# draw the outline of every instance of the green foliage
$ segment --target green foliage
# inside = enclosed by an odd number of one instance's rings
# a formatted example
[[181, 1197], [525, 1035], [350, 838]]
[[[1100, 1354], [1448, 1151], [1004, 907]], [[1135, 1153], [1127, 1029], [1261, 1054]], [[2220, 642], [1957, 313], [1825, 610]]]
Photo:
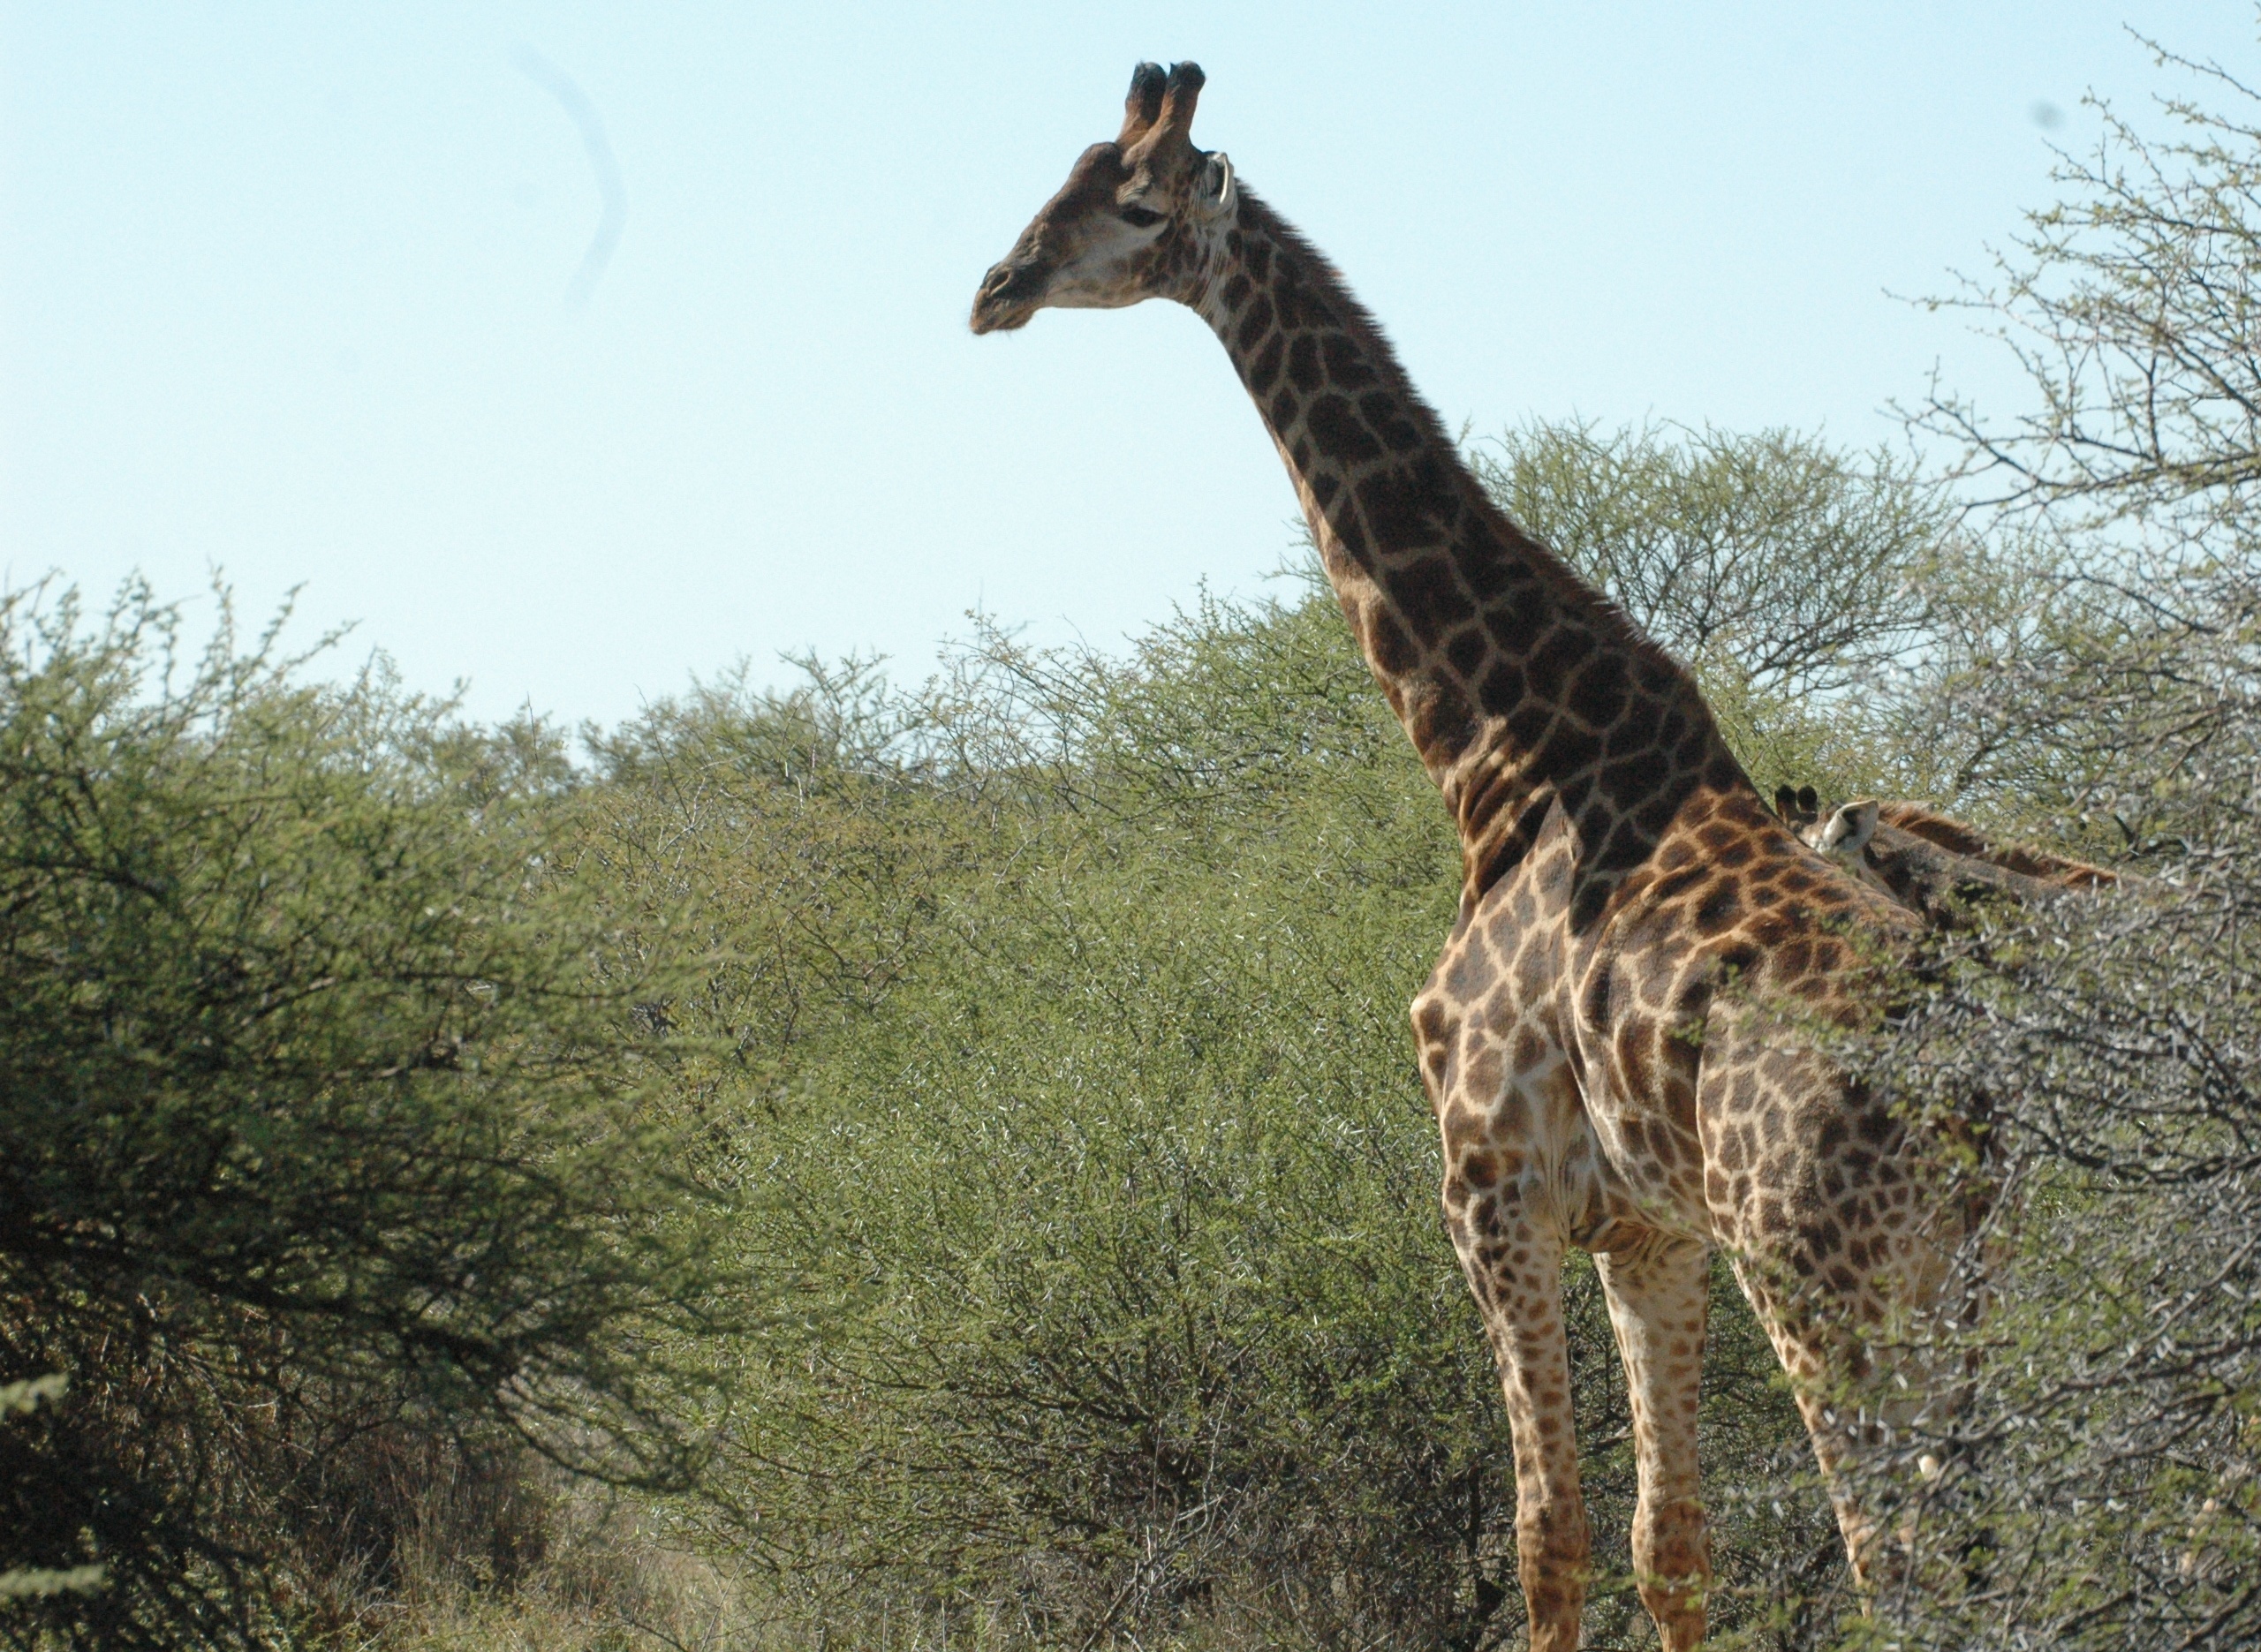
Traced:
[[[104, 1581], [104, 1568], [96, 1563], [62, 1570], [31, 1567], [0, 1572], [0, 1602], [91, 1590]], [[68, 1388], [68, 1379], [58, 1372], [46, 1376], [0, 1385], [0, 1423], [14, 1415], [34, 1412], [42, 1401], [51, 1403], [61, 1399]]]
[[[2163, 883], [2111, 901], [2069, 901], [2030, 913], [1944, 959], [1941, 978], [1886, 1053], [1879, 1081], [1909, 1109], [1932, 1111], [1987, 1098], [1988, 1172], [2004, 1193], [1970, 1260], [1982, 1264], [1992, 1310], [1981, 1322], [1923, 1327], [1922, 1357], [1965, 1378], [1959, 1411], [1933, 1417], [1867, 1467], [1873, 1490], [1915, 1533], [1906, 1587], [1886, 1603], [1901, 1645], [1942, 1647], [2247, 1647], [2261, 1631], [2252, 1580], [2261, 1558], [2261, 1005], [2252, 939], [2261, 911], [2261, 870], [2250, 844], [2162, 856]], [[2122, 754], [2133, 782], [2166, 754], [2136, 744]], [[1909, 1472], [1923, 1452], [1948, 1468], [1936, 1478]], [[2248, 725], [2244, 771], [2252, 774], [2253, 729]]]
[[[17, 1443], [138, 1525], [78, 1518], [73, 1556], [100, 1554], [120, 1581], [95, 1600], [133, 1631], [256, 1638], [276, 1563], [242, 1534], [295, 1523], [294, 1578], [331, 1577], [334, 1621], [395, 1562], [323, 1532], [317, 1508], [456, 1544], [450, 1589], [533, 1588], [559, 1518], [496, 1440], [522, 1437], [572, 1467], [688, 1495], [658, 1505], [679, 1538], [760, 1565], [788, 1638], [904, 1621], [1047, 1641], [1219, 1635], [1319, 1646], [1497, 1646], [1518, 1633], [1510, 1454], [1495, 1372], [1435, 1210], [1435, 1148], [1403, 1018], [1453, 917], [1458, 858], [1448, 820], [1325, 594], [1273, 606], [1201, 605], [1117, 659], [985, 637], [913, 694], [854, 660], [770, 693], [736, 673], [586, 738], [597, 773], [577, 776], [539, 725], [470, 730], [376, 679], [328, 691], [224, 646], [163, 687], [163, 616], [143, 605], [91, 634], [71, 615], [21, 617], [16, 826], [41, 946], [22, 947], [24, 1096], [74, 1098], [27, 1117], [23, 1199], [77, 1246], [10, 1251], [13, 1278], [97, 1305], [63, 1338], [26, 1297], [12, 1356], [77, 1377], [72, 1428]], [[1600, 437], [1527, 432], [1494, 485], [1569, 502], [1607, 471], [1607, 505], [1546, 525], [1589, 561], [1604, 523], [1661, 516], [1655, 559], [1781, 517], [1705, 655], [1707, 689], [1754, 774], [1873, 789], [1875, 714], [1846, 684], [1874, 662], [1816, 594], [1950, 565], [1908, 484], [1791, 439]], [[1846, 1606], [1840, 1550], [1771, 1351], [1722, 1269], [1705, 1407], [1720, 1632], [1758, 1645], [1807, 1644]], [[1624, 1385], [1594, 1274], [1574, 1259], [1567, 1303], [1598, 1561], [1595, 1633], [1636, 1633], [1624, 1539], [1634, 1493]], [[728, 1279], [759, 1290], [765, 1333], [742, 1337]], [[1730, 637], [1778, 639], [1776, 667], [1740, 669]], [[1796, 520], [1840, 524], [1799, 562]]]
[[[733, 941], [730, 964], [669, 1014], [724, 1048], [684, 1094], [710, 1131], [706, 1163], [768, 1196], [737, 1229], [748, 1273], [795, 1283], [810, 1329], [798, 1354], [731, 1365], [742, 1414], [706, 1512], [685, 1512], [720, 1552], [759, 1551], [804, 1599], [802, 1630], [851, 1633], [878, 1609], [1070, 1641], [1232, 1624], [1261, 1638], [1322, 1645], [1493, 1644], [1516, 1624], [1508, 1439], [1495, 1371], [1437, 1214], [1435, 1139], [1403, 1020], [1453, 916], [1458, 853], [1444, 814], [1326, 597], [1279, 607], [1206, 606], [1143, 640], [1132, 660], [1026, 651], [992, 635], [919, 697], [889, 699], [856, 672], [777, 697], [713, 685], [654, 711], [603, 752], [616, 780], [593, 803], [622, 909], [675, 909]], [[1639, 1614], [1621, 1568], [1633, 1490], [1623, 1384], [1593, 1274], [1573, 1267], [1571, 1309], [1596, 1525], [1619, 1558], [1596, 1611], [1621, 1626]], [[1772, 1354], [1722, 1273], [1710, 1420], [1725, 1464], [1803, 1445]], [[1826, 1512], [1810, 1491], [1743, 1499], [1723, 1477], [1721, 1558], [1751, 1583], [1721, 1618], [1757, 1617], [1782, 1555], [1837, 1565]]]
[[269, 637], [240, 653], [225, 622], [200, 656], [179, 652], [177, 615], [132, 590], [101, 623], [28, 592], [0, 600], [0, 1372], [69, 1374], [69, 1396], [0, 1430], [0, 1565], [54, 1571], [102, 1566], [102, 1588], [19, 1599], [0, 1623], [22, 1645], [57, 1629], [122, 1648], [261, 1638], [277, 1555], [292, 1539], [318, 1547], [357, 1444], [394, 1427], [497, 1431], [579, 1469], [656, 1486], [684, 1482], [698, 1465], [685, 1370], [655, 1340], [725, 1328], [737, 1312], [707, 1262], [711, 1222], [676, 1175], [670, 1139], [641, 1101], [629, 1001], [654, 991], [597, 925], [578, 886], [552, 872], [555, 747], [527, 728], [480, 737], [372, 674], [340, 690], [301, 685]]

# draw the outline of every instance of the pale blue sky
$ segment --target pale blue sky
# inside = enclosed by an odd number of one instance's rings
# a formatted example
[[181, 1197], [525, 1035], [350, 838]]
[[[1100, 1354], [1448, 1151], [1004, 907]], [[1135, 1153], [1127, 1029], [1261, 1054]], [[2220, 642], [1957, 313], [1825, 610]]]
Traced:
[[[1862, 446], [1895, 434], [1882, 404], [1920, 394], [1931, 368], [2005, 406], [2020, 387], [1959, 322], [1887, 297], [1942, 290], [2048, 195], [2046, 144], [2091, 141], [2090, 88], [2135, 111], [2168, 81], [2120, 25], [2251, 72], [2257, 29], [2249, 4], [2073, 0], [1845, 4], [983, 5], [0, 3], [0, 570], [19, 585], [54, 568], [100, 595], [137, 566], [169, 594], [193, 596], [220, 565], [255, 615], [299, 583], [307, 627], [358, 620], [350, 657], [382, 646], [419, 687], [469, 678], [472, 709], [613, 719], [742, 655], [879, 649], [915, 675], [976, 604], [1040, 637], [1113, 643], [1197, 592], [1256, 592], [1291, 545], [1292, 494], [1221, 351], [1188, 312], [1043, 314], [1024, 335], [976, 341], [963, 325], [974, 285], [1088, 141], [1112, 134], [1132, 63], [1193, 57], [1209, 72], [1196, 136], [1332, 253], [1446, 417], [1486, 431], [1531, 416], [1803, 426]], [[569, 292], [602, 209], [595, 172], [567, 109], [515, 60], [529, 46], [578, 85], [602, 118], [627, 195], [624, 231], [586, 304]]]

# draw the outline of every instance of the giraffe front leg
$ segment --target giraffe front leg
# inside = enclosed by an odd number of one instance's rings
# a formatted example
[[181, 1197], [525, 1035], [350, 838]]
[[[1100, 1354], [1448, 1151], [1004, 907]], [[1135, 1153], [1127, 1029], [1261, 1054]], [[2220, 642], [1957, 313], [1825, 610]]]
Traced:
[[1629, 1384], [1639, 1490], [1630, 1536], [1637, 1590], [1667, 1652], [1684, 1652], [1703, 1641], [1711, 1571], [1697, 1450], [1698, 1412], [1708, 1307], [1708, 1248], [1695, 1239], [1652, 1231], [1633, 1244], [1595, 1257]]
[[1472, 1192], [1465, 1181], [1448, 1173], [1445, 1192], [1448, 1220], [1499, 1364], [1512, 1434], [1516, 1477], [1518, 1568], [1529, 1619], [1531, 1652], [1573, 1652], [1578, 1645], [1590, 1560], [1588, 1529], [1581, 1493], [1561, 1286], [1563, 1241], [1529, 1218], [1512, 1187]]

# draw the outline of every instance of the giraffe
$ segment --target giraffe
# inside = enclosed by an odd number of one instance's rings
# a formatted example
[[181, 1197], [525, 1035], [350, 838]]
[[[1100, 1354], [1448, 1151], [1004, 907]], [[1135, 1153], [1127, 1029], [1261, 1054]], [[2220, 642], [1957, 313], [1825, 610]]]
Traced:
[[1374, 323], [1323, 256], [1190, 137], [1203, 72], [1139, 64], [1116, 138], [1092, 145], [978, 289], [970, 320], [977, 335], [1020, 328], [1044, 307], [1114, 308], [1162, 297], [1191, 307], [1218, 336], [1283, 458], [1345, 620], [1456, 823], [1463, 852], [1459, 916], [1411, 1012], [1419, 1068], [1441, 1130], [1443, 1217], [1496, 1356], [1512, 1428], [1518, 1565], [1536, 1652], [1577, 1647], [1590, 1561], [1569, 1381], [1560, 1268], [1570, 1245], [1592, 1252], [1630, 1390], [1638, 1494], [1631, 1535], [1637, 1588], [1667, 1649], [1702, 1641], [1710, 1573], [1695, 1429], [1713, 1248], [1724, 1247], [1792, 1382], [1863, 1587], [1889, 1561], [1881, 1525], [1845, 1474], [1875, 1426], [1847, 1397], [1883, 1377], [1858, 1331], [1935, 1294], [1962, 1206], [1921, 1196], [1924, 1143], [1831, 1052], [1879, 1028], [1891, 959], [1919, 937], [1918, 917], [1806, 849], [1758, 796], [1687, 672], [1487, 499]]
[[1824, 815], [1814, 787], [1778, 786], [1773, 801], [1777, 813], [1811, 848], [1844, 856], [1859, 852], [1863, 811], [1871, 810], [1875, 826], [1935, 846], [1948, 856], [1982, 863], [2062, 889], [2103, 889], [2129, 881], [2122, 873], [2044, 849], [2016, 843], [1999, 843], [1971, 825], [1912, 800], [1853, 800]]
[[1997, 844], [1968, 824], [1940, 813], [1921, 803], [1901, 800], [1879, 803], [1880, 824], [1936, 845], [1949, 853], [1997, 864], [2008, 871], [2067, 889], [2104, 889], [2130, 881], [2121, 872], [2021, 844]]
[[1993, 901], [2031, 907], [2076, 893], [2136, 886], [2111, 870], [2023, 845], [1998, 844], [1969, 825], [1912, 802], [1858, 799], [1824, 811], [1812, 788], [1780, 787], [1775, 794], [1775, 811], [1803, 842], [1922, 917], [1934, 929], [1968, 928], [1979, 906]]

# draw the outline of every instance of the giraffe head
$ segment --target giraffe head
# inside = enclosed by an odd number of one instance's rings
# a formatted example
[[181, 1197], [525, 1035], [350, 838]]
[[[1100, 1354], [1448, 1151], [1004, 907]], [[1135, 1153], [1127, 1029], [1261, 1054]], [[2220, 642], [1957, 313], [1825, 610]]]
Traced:
[[1881, 804], [1875, 799], [1860, 799], [1837, 807], [1827, 818], [1801, 831], [1800, 835], [1819, 852], [1849, 861], [1859, 858], [1876, 833]]
[[1204, 77], [1198, 64], [1182, 62], [1167, 72], [1149, 62], [1134, 71], [1122, 130], [1115, 140], [1093, 145], [1078, 158], [1062, 189], [1035, 215], [1008, 255], [987, 272], [976, 295], [970, 322], [975, 334], [1018, 328], [1043, 307], [1120, 308], [1152, 297], [1189, 298], [1214, 243], [1231, 219], [1238, 198], [1229, 158], [1194, 148], [1189, 133]]

